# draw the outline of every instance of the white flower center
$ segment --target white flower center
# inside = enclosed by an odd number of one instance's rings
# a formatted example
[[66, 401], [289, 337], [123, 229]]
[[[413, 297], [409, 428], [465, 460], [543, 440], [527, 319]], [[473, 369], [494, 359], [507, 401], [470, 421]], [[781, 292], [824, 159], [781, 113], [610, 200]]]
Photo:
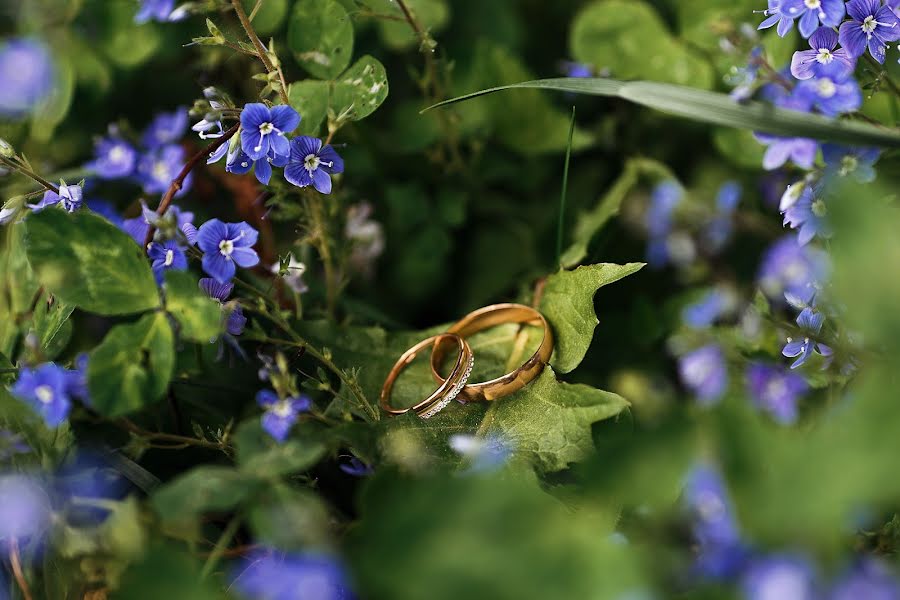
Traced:
[[35, 395], [39, 401], [45, 404], [49, 404], [54, 398], [54, 394], [52, 388], [45, 384], [44, 385], [40, 385], [35, 388]]
[[859, 165], [857, 157], [851, 155], [847, 155], [843, 157], [841, 162], [840, 175], [845, 176], [851, 173], [856, 171]]
[[814, 215], [820, 218], [826, 217], [828, 213], [827, 208], [823, 200], [817, 199], [811, 204], [811, 210]]
[[825, 65], [829, 64], [834, 60], [834, 56], [831, 50], [827, 48], [820, 48], [816, 57], [817, 62]]
[[826, 99], [831, 98], [837, 93], [837, 88], [833, 81], [829, 78], [822, 78], [818, 83], [818, 92], [819, 96]]
[[219, 244], [219, 248], [222, 255], [228, 257], [233, 253], [234, 245], [232, 240], [226, 240], [222, 240]]
[[273, 124], [269, 122], [264, 122], [259, 127], [260, 134], [264, 136], [270, 134], [275, 129]]
[[876, 20], [874, 15], [869, 15], [863, 22], [861, 27], [864, 32], [869, 36], [876, 30], [879, 24]]
[[782, 377], [777, 377], [768, 382], [764, 390], [763, 395], [766, 399], [772, 400], [782, 397], [787, 391], [787, 385], [785, 381]]
[[121, 145], [116, 145], [110, 150], [109, 155], [109, 160], [114, 163], [118, 163], [123, 162], [126, 157], [126, 151]]
[[304, 159], [304, 166], [307, 170], [311, 172], [317, 170], [321, 162], [318, 156], [314, 154], [308, 154]]
[[804, 0], [804, 3], [808, 9], [819, 9], [821, 6], [821, 0]]
[[293, 411], [290, 403], [286, 400], [282, 400], [273, 405], [271, 409], [272, 413], [281, 418], [285, 418], [291, 415]]
[[155, 162], [152, 171], [153, 176], [155, 180], [163, 181], [169, 179], [169, 170], [166, 162], [159, 161]]
[[169, 249], [168, 248], [165, 255], [164, 266], [168, 267], [172, 265], [174, 260], [174, 254], [173, 250]]

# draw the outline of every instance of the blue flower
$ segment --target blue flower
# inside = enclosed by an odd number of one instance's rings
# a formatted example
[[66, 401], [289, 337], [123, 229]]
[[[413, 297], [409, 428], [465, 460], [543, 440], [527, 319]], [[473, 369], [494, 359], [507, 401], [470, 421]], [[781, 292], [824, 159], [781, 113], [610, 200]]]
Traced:
[[266, 410], [262, 418], [262, 427], [270, 436], [280, 443], [285, 441], [291, 428], [297, 421], [301, 413], [309, 411], [313, 404], [310, 398], [304, 395], [282, 399], [272, 390], [260, 390], [256, 396], [257, 403]]
[[818, 597], [816, 590], [813, 567], [805, 558], [792, 555], [773, 555], [755, 561], [742, 577], [741, 586], [747, 600], [780, 600], [784, 599], [799, 600], [813, 600]]
[[233, 289], [233, 283], [220, 283], [211, 278], [203, 278], [198, 281], [200, 289], [208, 296], [218, 302], [226, 316], [226, 332], [233, 336], [237, 336], [241, 334], [245, 327], [247, 320], [243, 313], [242, 308], [237, 301], [228, 302], [228, 299]]
[[228, 283], [233, 277], [236, 270], [235, 264], [244, 268], [251, 268], [260, 262], [256, 251], [251, 248], [257, 242], [258, 232], [245, 222], [233, 223], [224, 223], [216, 218], [204, 223], [199, 229], [197, 235], [198, 246], [203, 252], [202, 264], [204, 271], [220, 283]]
[[34, 111], [40, 103], [48, 97], [53, 90], [54, 80], [54, 68], [51, 56], [45, 45], [37, 41], [23, 38], [10, 38], [0, 46], [0, 116], [18, 118]]
[[681, 379], [685, 386], [696, 396], [701, 405], [710, 405], [716, 403], [726, 391], [728, 383], [728, 374], [723, 353], [718, 345], [711, 344], [695, 350], [681, 357], [678, 368]]
[[846, 7], [852, 20], [846, 21], [840, 26], [839, 35], [840, 42], [850, 55], [857, 58], [863, 55], [867, 46], [872, 57], [882, 65], [885, 61], [885, 56], [889, 43], [900, 39], [900, 19], [889, 6], [882, 6], [880, 0], [850, 0]]
[[[758, 30], [766, 29], [772, 27], [777, 23], [777, 32], [779, 36], [785, 37], [792, 28], [794, 23], [794, 18], [781, 9], [784, 0], [768, 0], [768, 8], [764, 11], [756, 11], [763, 13], [767, 18], [758, 26]], [[787, 3], [791, 0], [785, 0]]]
[[284, 171], [285, 179], [294, 185], [301, 187], [308, 187], [311, 183], [318, 192], [325, 194], [330, 194], [332, 187], [330, 174], [342, 173], [344, 169], [344, 161], [330, 145], [322, 146], [321, 139], [305, 136], [299, 136], [291, 140], [290, 147], [290, 161]]
[[142, 212], [141, 216], [123, 220], [122, 229], [132, 237], [139, 245], [143, 246], [151, 223], [157, 228], [157, 238], [167, 236], [172, 239], [178, 230], [184, 231], [186, 227], [192, 224], [194, 213], [187, 211], [182, 211], [179, 206], [172, 204], [163, 216], [158, 216], [155, 211], [150, 210], [145, 203], [141, 201]]
[[761, 363], [752, 363], [749, 367], [746, 374], [748, 391], [757, 407], [770, 414], [777, 422], [787, 425], [796, 422], [798, 414], [798, 401], [808, 390], [808, 385], [803, 378], [780, 367]]
[[829, 274], [830, 266], [828, 256], [820, 250], [799, 244], [795, 236], [786, 236], [773, 244], [764, 255], [758, 277], [761, 289], [771, 298], [781, 298], [786, 293], [799, 298], [810, 299], [822, 285]]
[[39, 212], [45, 208], [58, 204], [61, 204], [64, 209], [69, 212], [73, 212], [82, 206], [83, 200], [83, 191], [81, 185], [68, 185], [61, 183], [59, 187], [59, 194], [50, 190], [45, 192], [40, 203], [27, 205], [35, 212]]
[[561, 65], [561, 70], [565, 75], [566, 77], [575, 78], [589, 78], [594, 76], [593, 67], [589, 64], [573, 61], [562, 61]]
[[496, 435], [488, 435], [484, 437], [464, 434], [455, 434], [449, 437], [449, 446], [462, 457], [469, 461], [468, 473], [483, 473], [497, 470], [504, 465], [512, 453], [513, 447], [503, 438]]
[[810, 37], [821, 24], [828, 27], [835, 27], [839, 25], [845, 16], [845, 0], [782, 0], [781, 10], [793, 18], [800, 18], [799, 31], [804, 38]]
[[790, 192], [790, 190], [785, 194], [780, 208], [784, 218], [783, 225], [788, 225], [793, 229], [799, 229], [798, 236], [799, 245], [806, 245], [817, 235], [827, 238], [831, 236], [831, 229], [827, 219], [827, 209], [823, 198], [819, 197], [817, 188], [810, 184], [797, 184], [803, 186], [799, 195]]
[[65, 421], [69, 413], [72, 404], [70, 396], [70, 379], [67, 371], [53, 363], [46, 363], [33, 369], [25, 367], [20, 370], [18, 378], [11, 389], [12, 394], [29, 405], [41, 415], [48, 427], [55, 428]]
[[134, 172], [137, 161], [137, 151], [127, 142], [120, 137], [114, 129], [109, 136], [99, 139], [95, 144], [94, 159], [84, 166], [89, 169], [102, 179], [118, 179], [131, 176]]
[[829, 346], [816, 341], [816, 337], [820, 334], [825, 318], [822, 313], [816, 313], [811, 307], [807, 307], [801, 312], [796, 321], [804, 335], [802, 339], [787, 338], [787, 342], [781, 352], [786, 357], [792, 358], [800, 357], [791, 365], [791, 369], [796, 369], [803, 365], [812, 355], [813, 351], [827, 358], [825, 366], [829, 364], [833, 351]]
[[880, 157], [880, 150], [876, 148], [847, 147], [834, 144], [823, 144], [822, 151], [827, 175], [845, 177], [852, 174], [857, 181], [864, 183], [873, 182], [876, 176], [874, 165]]
[[665, 265], [669, 258], [668, 239], [672, 226], [674, 209], [680, 202], [684, 193], [682, 187], [676, 182], [668, 180], [655, 185], [651, 193], [650, 202], [644, 217], [644, 223], [647, 229], [649, 237], [647, 251], [647, 259], [651, 266], [657, 268]]
[[[253, 169], [257, 180], [264, 185], [268, 185], [272, 174], [272, 166], [283, 167], [288, 163], [289, 157], [275, 154], [274, 148], [270, 148], [268, 155], [258, 160], [253, 160], [239, 147], [227, 153], [226, 166], [226, 172], [242, 175]], [[224, 145], [210, 155], [207, 164], [215, 163], [223, 157], [228, 149], [228, 145]]]
[[290, 153], [290, 144], [286, 136], [294, 130], [300, 123], [301, 117], [292, 107], [285, 105], [278, 105], [270, 109], [263, 103], [250, 103], [245, 105], [240, 115], [241, 129], [241, 146], [244, 152], [254, 161], [268, 156], [271, 149], [277, 157], [288, 157]]
[[838, 35], [831, 27], [821, 27], [809, 38], [810, 50], [798, 51], [794, 53], [791, 64], [791, 74], [800, 81], [816, 77], [830, 77], [837, 80], [842, 80], [851, 75], [855, 69], [856, 61], [844, 48], [835, 49], [838, 44]]
[[731, 236], [733, 216], [741, 197], [742, 191], [741, 185], [733, 181], [728, 181], [721, 186], [718, 192], [716, 200], [716, 210], [711, 221], [704, 229], [703, 236], [710, 250], [717, 252], [722, 248]]
[[365, 463], [355, 456], [350, 456], [348, 461], [340, 463], [339, 466], [340, 470], [349, 475], [356, 477], [365, 477], [374, 473], [374, 469], [369, 465]]
[[744, 67], [733, 67], [727, 78], [726, 82], [735, 87], [730, 94], [731, 98], [739, 102], [749, 99], [751, 96], [758, 78], [760, 69], [764, 63], [763, 58], [763, 54], [764, 50], [762, 46], [756, 46], [752, 49], [748, 60], [748, 64]]
[[174, 11], [175, 0], [141, 0], [141, 6], [134, 18], [135, 23], [142, 24], [152, 20], [162, 22], [170, 21]]
[[88, 209], [103, 217], [113, 224], [120, 228], [122, 228], [125, 223], [114, 206], [105, 200], [99, 199], [89, 199], [84, 202]]
[[900, 600], [900, 584], [888, 565], [876, 559], [866, 558], [861, 560], [839, 579], [827, 596], [828, 600]]
[[696, 329], [701, 329], [709, 327], [721, 316], [733, 308], [734, 298], [733, 294], [723, 289], [713, 289], [708, 292], [697, 301], [685, 307], [682, 313], [682, 319], [689, 326]]
[[173, 239], [160, 242], [150, 242], [147, 253], [152, 262], [151, 265], [158, 284], [162, 284], [165, 270], [186, 270], [188, 265], [187, 258], [181, 246]]
[[0, 544], [4, 544], [14, 539], [22, 546], [36, 537], [42, 536], [51, 525], [52, 515], [51, 501], [46, 489], [38, 479], [22, 474], [8, 474], [0, 476]]
[[[183, 167], [184, 159], [184, 149], [178, 145], [171, 144], [153, 149], [142, 156], [139, 161], [137, 172], [138, 179], [147, 194], [161, 194], [166, 191]], [[192, 174], [188, 174], [180, 190], [176, 193], [176, 197], [183, 195], [190, 187], [192, 180]]]
[[145, 131], [142, 137], [142, 143], [146, 149], [154, 149], [169, 144], [177, 143], [183, 136], [188, 126], [188, 122], [189, 117], [187, 109], [180, 107], [169, 113], [161, 113], [156, 116]]
[[799, 167], [808, 170], [813, 168], [818, 148], [816, 140], [805, 138], [790, 138], [759, 133], [754, 133], [757, 139], [768, 146], [763, 158], [763, 167], [767, 170], [776, 170], [790, 161]]
[[826, 76], [822, 76], [803, 81], [798, 84], [795, 93], [821, 112], [829, 117], [856, 111], [862, 105], [862, 94], [856, 81], [852, 78], [848, 78], [842, 81]]
[[285, 554], [272, 550], [255, 552], [248, 557], [233, 580], [232, 585], [243, 598], [258, 600], [296, 600], [300, 599], [321, 600], [347, 600], [352, 597], [343, 568], [334, 559], [320, 555], [302, 554]]

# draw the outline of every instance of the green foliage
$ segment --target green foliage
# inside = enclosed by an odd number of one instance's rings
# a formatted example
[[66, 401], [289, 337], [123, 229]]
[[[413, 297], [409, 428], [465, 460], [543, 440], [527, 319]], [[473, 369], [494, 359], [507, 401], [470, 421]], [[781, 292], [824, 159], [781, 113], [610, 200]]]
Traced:
[[189, 600], [224, 600], [228, 597], [214, 582], [202, 582], [197, 576], [200, 570], [200, 565], [180, 549], [157, 544], [150, 549], [138, 564], [127, 572], [119, 588], [109, 597], [113, 600], [156, 600], [167, 597]]
[[200, 343], [208, 343], [217, 337], [223, 330], [224, 321], [222, 308], [216, 301], [208, 297], [200, 290], [194, 277], [188, 272], [168, 270], [165, 274], [166, 311], [175, 318], [179, 325], [179, 333], [183, 338]]
[[597, 0], [584, 8], [575, 18], [569, 41], [573, 57], [577, 60], [609, 71], [612, 76], [619, 79], [642, 79], [686, 85], [696, 88], [709, 89], [713, 83], [713, 72], [709, 64], [683, 43], [672, 36], [652, 7], [639, 0]]
[[280, 444], [263, 431], [258, 418], [254, 418], [242, 424], [235, 433], [235, 443], [237, 451], [237, 462], [240, 470], [250, 476], [264, 479], [275, 478], [308, 469], [318, 463], [325, 454], [327, 447], [321, 440], [317, 439], [317, 433], [313, 430], [304, 429], [301, 435]]
[[288, 44], [299, 64], [313, 76], [323, 79], [333, 79], [346, 69], [352, 56], [353, 44], [353, 28], [347, 12], [336, 0], [301, 0], [294, 5], [288, 28]]
[[94, 313], [112, 315], [135, 313], [159, 306], [159, 298], [151, 270], [140, 249], [129, 236], [104, 219], [88, 212], [69, 214], [61, 210], [47, 209], [26, 219], [25, 226], [27, 255], [38, 281], [49, 291], [64, 302]]
[[[378, 28], [382, 43], [395, 50], [405, 50], [414, 49], [420, 42], [416, 35], [405, 21], [405, 16], [397, 3], [390, 0], [361, 0], [363, 4], [370, 8], [375, 13], [392, 17], [378, 20]], [[432, 34], [440, 32], [447, 23], [450, 16], [450, 8], [446, 0], [407, 0], [406, 4], [411, 14], [424, 30]]]
[[174, 364], [174, 335], [167, 316], [162, 311], [144, 315], [135, 323], [116, 325], [91, 353], [88, 370], [88, 384], [93, 406], [100, 413], [109, 416], [120, 416], [143, 408], [160, 399], [165, 393], [172, 375]]

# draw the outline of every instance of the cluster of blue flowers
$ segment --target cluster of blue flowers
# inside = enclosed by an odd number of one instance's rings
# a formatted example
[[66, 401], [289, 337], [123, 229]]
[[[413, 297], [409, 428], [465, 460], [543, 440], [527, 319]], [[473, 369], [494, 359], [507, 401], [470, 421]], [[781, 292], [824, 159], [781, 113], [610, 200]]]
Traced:
[[89, 406], [90, 402], [87, 384], [87, 368], [88, 358], [85, 353], [76, 357], [74, 369], [66, 369], [51, 362], [42, 364], [33, 368], [22, 367], [14, 384], [10, 390], [14, 396], [30, 406], [40, 415], [48, 427], [56, 428], [67, 419], [73, 403], [73, 399], [77, 399]]
[[703, 580], [718, 582], [733, 582], [739, 586], [747, 600], [773, 600], [777, 599], [808, 600], [823, 598], [834, 600], [858, 600], [862, 598], [893, 600], [900, 598], [900, 584], [887, 565], [873, 558], [863, 558], [848, 566], [842, 575], [832, 581], [823, 580], [814, 562], [806, 556], [795, 551], [769, 552], [754, 547], [743, 539], [725, 483], [714, 466], [703, 463], [695, 466], [688, 477], [683, 496], [684, 505], [689, 515], [692, 537], [695, 544], [694, 575]]

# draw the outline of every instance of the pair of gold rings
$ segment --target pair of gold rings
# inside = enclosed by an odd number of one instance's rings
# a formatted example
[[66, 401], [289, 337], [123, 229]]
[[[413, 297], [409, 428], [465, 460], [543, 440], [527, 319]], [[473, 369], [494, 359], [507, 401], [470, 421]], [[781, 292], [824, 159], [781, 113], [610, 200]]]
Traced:
[[[552, 332], [546, 319], [539, 311], [524, 305], [507, 303], [488, 306], [470, 313], [442, 333], [421, 341], [404, 352], [394, 365], [384, 383], [380, 397], [380, 404], [383, 410], [392, 415], [400, 415], [412, 410], [421, 418], [428, 419], [440, 412], [453, 400], [457, 398], [464, 402], [491, 401], [508, 395], [519, 390], [538, 376], [549, 361], [554, 345]], [[536, 352], [522, 365], [513, 371], [492, 380], [476, 383], [468, 383], [474, 363], [474, 355], [466, 339], [483, 330], [506, 323], [528, 324], [542, 326], [543, 338]], [[390, 405], [390, 398], [396, 379], [421, 351], [431, 347], [431, 372], [439, 387], [430, 395], [419, 403], [407, 408], [395, 408]], [[439, 373], [439, 368], [452, 347], [456, 347], [457, 359], [449, 375], [445, 378]]]

